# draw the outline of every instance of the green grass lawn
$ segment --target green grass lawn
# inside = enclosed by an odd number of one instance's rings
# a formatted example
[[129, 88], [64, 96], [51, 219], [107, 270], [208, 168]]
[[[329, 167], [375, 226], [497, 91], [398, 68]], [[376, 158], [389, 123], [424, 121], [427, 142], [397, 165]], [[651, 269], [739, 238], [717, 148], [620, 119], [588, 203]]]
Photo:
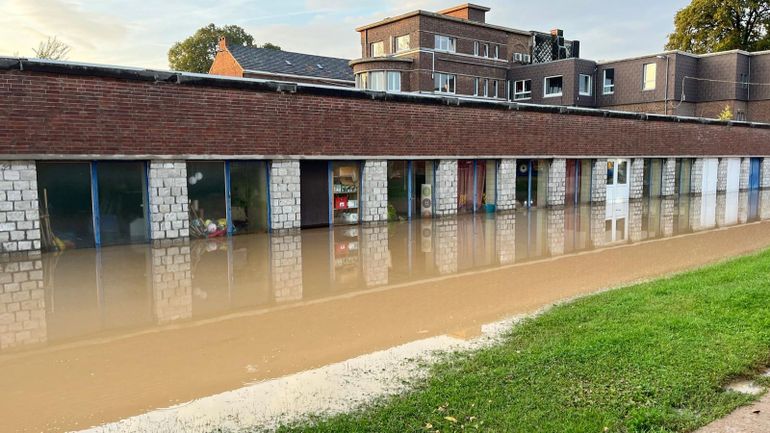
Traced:
[[473, 353], [456, 355], [433, 367], [431, 377], [407, 395], [387, 399], [360, 411], [304, 425], [284, 427], [282, 432], [442, 432], [465, 431], [545, 433], [549, 432], [689, 432], [749, 402], [753, 398], [722, 390], [723, 385], [735, 377], [750, 377], [770, 363], [770, 251], [673, 277], [592, 296], [553, 309], [514, 328], [502, 344]]

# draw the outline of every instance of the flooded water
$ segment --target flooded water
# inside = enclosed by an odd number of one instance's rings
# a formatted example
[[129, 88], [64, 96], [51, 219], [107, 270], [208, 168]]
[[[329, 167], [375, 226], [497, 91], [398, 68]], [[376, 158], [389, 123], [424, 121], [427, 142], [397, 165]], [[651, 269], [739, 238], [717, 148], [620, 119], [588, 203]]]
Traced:
[[512, 213], [309, 230], [293, 233], [101, 248], [10, 258], [0, 263], [0, 432], [77, 430], [240, 387], [247, 383], [286, 375], [429, 337], [447, 334], [467, 338], [479, 333], [482, 324], [533, 311], [560, 300], [717, 261], [770, 246], [770, 191], [558, 209], [522, 210]]

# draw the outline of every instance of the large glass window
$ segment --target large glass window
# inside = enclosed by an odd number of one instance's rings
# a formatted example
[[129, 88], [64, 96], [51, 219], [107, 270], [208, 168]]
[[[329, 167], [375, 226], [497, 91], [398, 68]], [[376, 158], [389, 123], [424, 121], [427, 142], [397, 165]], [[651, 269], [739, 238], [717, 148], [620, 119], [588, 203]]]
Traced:
[[544, 93], [545, 97], [553, 97], [562, 96], [563, 84], [563, 76], [546, 77], [544, 85], [545, 86]]
[[643, 90], [654, 90], [656, 87], [656, 83], [657, 65], [654, 63], [650, 63], [643, 66]]
[[396, 52], [400, 52], [409, 50], [410, 48], [410, 35], [404, 35], [395, 38], [395, 48]]
[[230, 183], [231, 217], [234, 233], [247, 233], [264, 232], [268, 230], [267, 165], [264, 161], [232, 161], [230, 165]]
[[474, 189], [474, 161], [470, 160], [458, 160], [458, 185], [457, 189], [458, 207], [458, 212], [471, 212], [474, 210], [473, 206], [475, 190]]
[[91, 164], [86, 162], [72, 163], [59, 163], [39, 162], [37, 166], [39, 199], [40, 203], [40, 219], [42, 246], [46, 251], [76, 248], [93, 247], [94, 243], [91, 180]]
[[386, 72], [382, 71], [369, 72], [368, 89], [378, 91], [386, 91]]
[[479, 185], [479, 197], [477, 201], [481, 211], [490, 212], [494, 212], [496, 208], [496, 186], [497, 164], [496, 160], [488, 160], [484, 161], [479, 161], [477, 165], [477, 185]]
[[227, 234], [227, 229], [225, 189], [225, 174], [223, 162], [187, 162], [189, 211], [190, 215], [190, 236], [198, 238], [207, 238], [223, 236]]
[[100, 222], [100, 237], [102, 245], [111, 245], [147, 242], [147, 197], [146, 170], [145, 163], [132, 161], [130, 162], [95, 162], [97, 170]]
[[479, 211], [494, 212], [496, 200], [496, 161], [492, 160], [462, 160], [458, 162], [458, 211], [463, 212], [475, 212]]
[[515, 82], [514, 89], [514, 100], [525, 100], [531, 98], [531, 80], [520, 80]]
[[370, 53], [371, 57], [380, 57], [385, 55], [384, 43], [383, 41], [379, 41], [370, 44]]
[[401, 92], [401, 73], [397, 71], [387, 71], [387, 91], [394, 92]]
[[592, 80], [590, 75], [580, 74], [579, 77], [579, 94], [583, 96], [592, 96]]
[[456, 39], [452, 37], [440, 35], [435, 35], [435, 50], [440, 51], [452, 52], [453, 54], [456, 50]]
[[609, 95], [614, 93], [615, 83], [615, 69], [607, 69], [603, 71], [603, 95]]
[[409, 198], [408, 165], [408, 161], [388, 161], [387, 166], [388, 204], [388, 219], [392, 221], [408, 219], [409, 211]]
[[455, 75], [442, 73], [434, 73], [434, 91], [444, 93], [455, 93], [455, 83], [456, 79]]
[[362, 73], [356, 74], [355, 79], [356, 77], [356, 88], [361, 89], [367, 89], [368, 87], [368, 73], [364, 72]]

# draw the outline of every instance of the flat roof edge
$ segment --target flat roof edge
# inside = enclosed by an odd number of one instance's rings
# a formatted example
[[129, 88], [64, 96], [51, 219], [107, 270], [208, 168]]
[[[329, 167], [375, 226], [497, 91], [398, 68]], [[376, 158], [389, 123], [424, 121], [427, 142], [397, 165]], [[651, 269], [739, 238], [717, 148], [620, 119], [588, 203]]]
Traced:
[[705, 125], [745, 127], [764, 129], [770, 129], [770, 123], [727, 121], [703, 118], [653, 114], [600, 109], [519, 103], [506, 101], [482, 100], [459, 96], [407, 93], [390, 93], [327, 85], [287, 82], [251, 78], [229, 77], [185, 72], [165, 71], [104, 65], [19, 58], [0, 57], [0, 71], [16, 71], [110, 78], [131, 81], [138, 81], [172, 85], [187, 85], [218, 88], [237, 89], [266, 92], [297, 93], [313, 95], [410, 103], [418, 104], [521, 111], [648, 121], [701, 124]]

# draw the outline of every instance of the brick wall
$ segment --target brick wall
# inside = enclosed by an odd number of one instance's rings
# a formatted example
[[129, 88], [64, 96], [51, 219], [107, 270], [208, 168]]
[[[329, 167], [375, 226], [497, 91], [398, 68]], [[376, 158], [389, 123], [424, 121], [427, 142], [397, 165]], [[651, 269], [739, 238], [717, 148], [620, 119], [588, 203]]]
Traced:
[[211, 74], [228, 76], [243, 77], [244, 70], [229, 51], [218, 51], [209, 72]]
[[38, 192], [37, 187], [37, 175], [35, 163], [31, 161], [0, 161], [0, 253], [9, 252], [39, 250], [41, 245], [41, 235], [39, 223]]
[[[770, 155], [770, 129], [655, 121], [525, 110], [509, 110], [506, 104], [463, 103], [458, 106], [445, 105], [440, 99], [387, 95], [378, 98], [344, 90], [298, 88], [296, 93], [278, 92], [268, 84], [250, 83], [248, 89], [222, 87], [236, 84], [220, 80], [197, 79], [198, 85], [31, 72], [0, 71], [0, 120], [6, 127], [0, 130], [0, 155], [50, 154], [205, 155], [274, 155], [469, 156], [505, 155], [530, 156], [555, 155], [563, 156], [716, 155]], [[371, 119], [388, 119], [374, 123]]]

